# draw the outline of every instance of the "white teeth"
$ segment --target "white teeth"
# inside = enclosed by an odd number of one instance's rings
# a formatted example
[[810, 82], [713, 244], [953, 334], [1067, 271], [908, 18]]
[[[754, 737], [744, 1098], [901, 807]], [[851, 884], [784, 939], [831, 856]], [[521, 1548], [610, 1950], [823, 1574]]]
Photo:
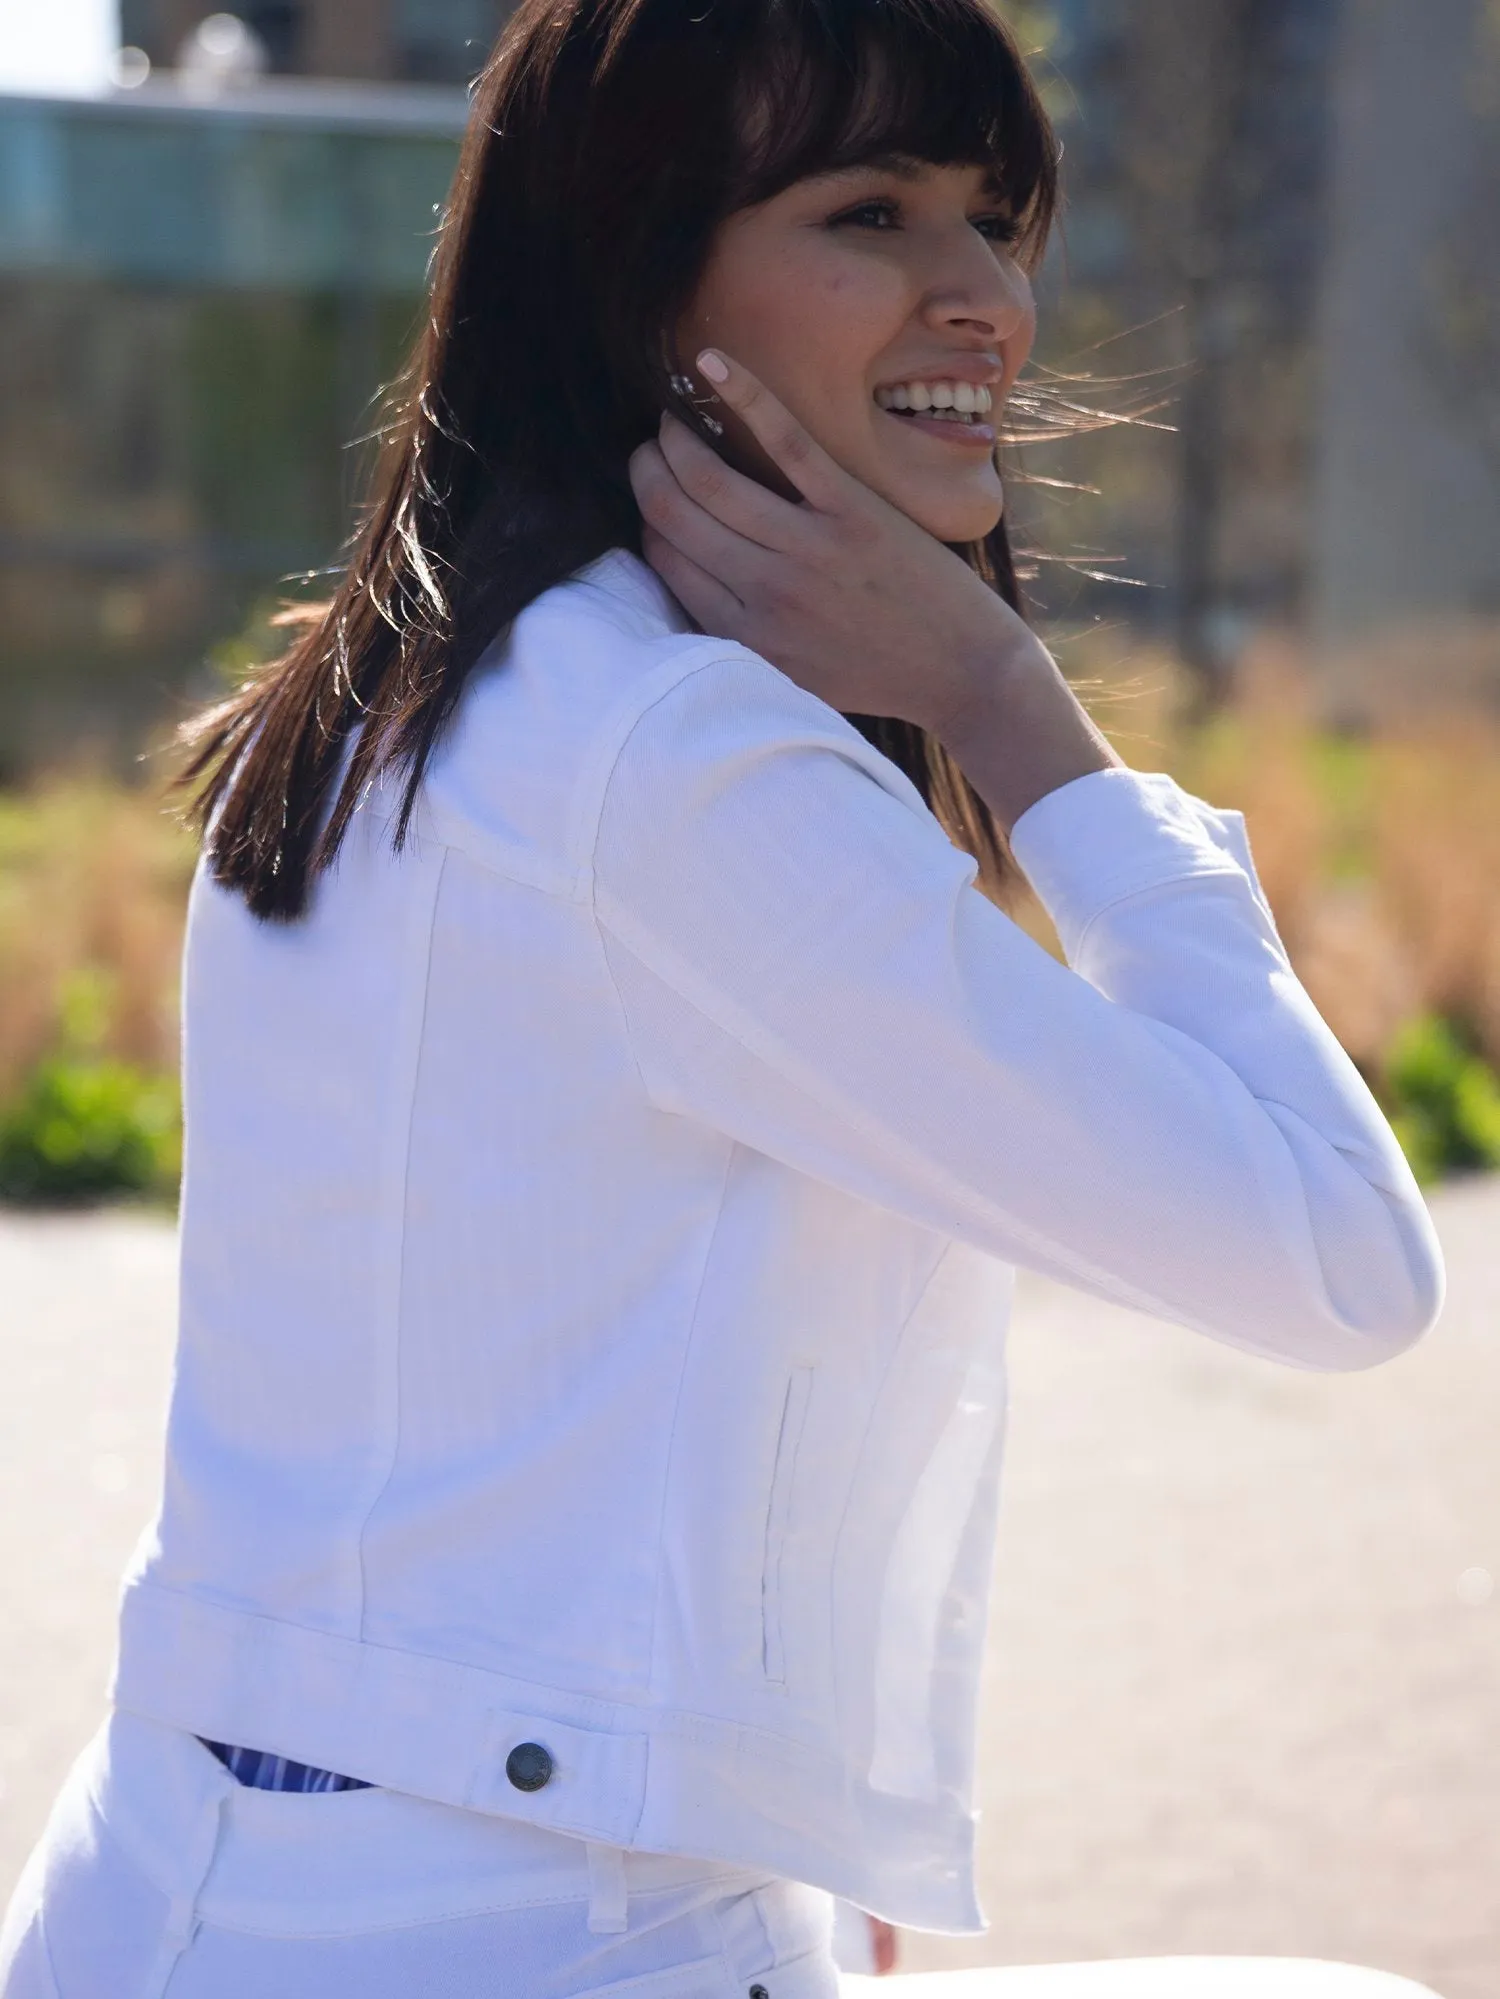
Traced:
[[986, 416], [994, 405], [990, 388], [963, 382], [937, 382], [930, 384], [918, 381], [876, 389], [875, 394], [877, 405], [885, 410], [934, 411], [950, 411], [959, 416]]

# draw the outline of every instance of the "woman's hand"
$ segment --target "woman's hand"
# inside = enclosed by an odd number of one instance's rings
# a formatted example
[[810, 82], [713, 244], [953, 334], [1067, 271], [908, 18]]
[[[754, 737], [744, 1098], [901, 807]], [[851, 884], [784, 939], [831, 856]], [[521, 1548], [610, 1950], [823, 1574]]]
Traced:
[[961, 558], [836, 464], [761, 382], [738, 364], [709, 353], [699, 358], [699, 373], [720, 383], [718, 391], [805, 499], [792, 504], [734, 470], [678, 419], [663, 416], [659, 438], [634, 452], [629, 472], [643, 518], [643, 553], [702, 630], [743, 643], [838, 711], [907, 719], [932, 733], [953, 753], [1005, 827], [1055, 785], [1117, 761], [1076, 702], [1039, 638]]
[[899, 1936], [897, 1930], [890, 1924], [874, 1916], [868, 1916], [871, 1944], [871, 1951], [875, 1976], [886, 1976], [896, 1972], [899, 1956]]
[[[720, 394], [805, 499], [802, 505], [783, 499], [729, 466], [684, 423], [664, 415], [658, 440], [639, 447], [631, 461], [632, 482], [644, 521], [644, 553], [679, 601], [705, 631], [742, 642], [838, 710], [908, 719], [940, 735], [996, 671], [1007, 652], [1040, 647], [1026, 625], [949, 549], [835, 463], [764, 385], [727, 358]], [[710, 375], [714, 357], [704, 356], [699, 371]]]

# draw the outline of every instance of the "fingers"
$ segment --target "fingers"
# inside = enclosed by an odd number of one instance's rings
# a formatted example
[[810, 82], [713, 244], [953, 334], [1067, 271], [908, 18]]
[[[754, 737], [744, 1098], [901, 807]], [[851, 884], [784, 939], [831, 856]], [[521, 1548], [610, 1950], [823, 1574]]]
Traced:
[[849, 478], [764, 384], [747, 369], [715, 349], [705, 349], [697, 358], [697, 371], [713, 385], [715, 393], [740, 416], [760, 444], [812, 506], [832, 511], [847, 496]]
[[806, 533], [805, 508], [782, 498], [728, 464], [684, 423], [669, 413], [663, 417], [659, 437], [660, 448], [684, 492], [715, 518], [764, 549], [783, 551], [796, 544], [797, 537]]
[[630, 479], [644, 522], [743, 601], [755, 584], [757, 569], [768, 553], [757, 544], [717, 518], [685, 490], [659, 443], [647, 442], [631, 454]]
[[733, 593], [647, 523], [643, 526], [642, 551], [647, 561], [702, 632], [729, 639], [736, 637], [745, 607]]
[[895, 1971], [899, 1956], [899, 1942], [898, 1933], [894, 1927], [881, 1919], [870, 1916], [869, 1923], [874, 1968], [876, 1976], [887, 1976]]

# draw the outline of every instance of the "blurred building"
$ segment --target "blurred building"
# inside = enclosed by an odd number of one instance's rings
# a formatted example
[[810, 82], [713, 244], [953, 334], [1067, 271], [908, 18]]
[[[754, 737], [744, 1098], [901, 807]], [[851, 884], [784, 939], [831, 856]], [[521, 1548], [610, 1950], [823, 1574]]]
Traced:
[[1131, 596], [1099, 587], [1075, 592], [1077, 613], [1127, 619], [1158, 632], [1210, 678], [1228, 665], [1253, 627], [1298, 618], [1308, 589], [1309, 475], [1319, 417], [1311, 356], [1315, 342], [1333, 136], [1332, 87], [1340, 4], [1332, 0], [1056, 0], [1055, 61], [1066, 86], [1056, 95], [1070, 205], [1046, 293], [1053, 358], [1104, 376], [1142, 371], [1170, 401], [1158, 418], [1174, 428], [1062, 449], [1056, 465], [1102, 488], [1099, 502], [1060, 509], [1048, 537], [1064, 548], [1070, 528], [1152, 589]]
[[94, 743], [126, 751], [205, 680], [205, 656], [294, 575], [333, 560], [348, 529], [365, 459], [349, 442], [370, 431], [373, 391], [391, 372], [417, 321], [428, 255], [467, 109], [461, 89], [274, 81], [197, 102], [168, 79], [97, 98], [0, 97], [0, 779]]
[[375, 390], [392, 372], [416, 322], [432, 236], [467, 110], [463, 89], [483, 63], [507, 11], [507, 0], [245, 0], [234, 10], [250, 34], [225, 38], [222, 11], [199, 0], [119, 0], [115, 42], [145, 54], [119, 63], [113, 90], [100, 60], [86, 65], [70, 41], [111, 39], [114, 0], [73, 0], [32, 13], [39, 59], [0, 87], [0, 779], [92, 741], [123, 749], [211, 682], [204, 656], [277, 595], [285, 578], [333, 561], [348, 530], [365, 463]]
[[1477, 688], [1500, 702], [1500, 7], [1495, 0], [1345, 0], [1338, 92], [1338, 131], [1320, 331], [1320, 421], [1313, 481], [1313, 613], [1339, 707], [1356, 716], [1374, 701], [1463, 698]]
[[[273, 73], [390, 82], [467, 83], [481, 65], [508, 10], [505, 0], [244, 0], [231, 8], [264, 43]], [[170, 66], [194, 27], [216, 9], [200, 0], [121, 0], [121, 40], [142, 48], [157, 67]]]
[[[1155, 627], [1211, 680], [1232, 665], [1248, 636], [1269, 623], [1303, 628], [1324, 653], [1331, 704], [1352, 718], [1395, 697], [1500, 699], [1500, 4], [1486, 0], [1238, 0], [1054, 0], [1065, 167], [1075, 204], [1047, 294], [1057, 332], [1096, 369], [1175, 368], [1168, 440], [1122, 436], [1058, 452], [1059, 465], [1103, 487], [1102, 498], [1055, 514], [1048, 539], [1066, 548], [1070, 527], [1153, 587], [1135, 607], [1107, 588], [1050, 589], [1078, 611]], [[1087, 343], [1135, 327], [1143, 334], [1088, 356]]]
[[49, 0], [44, 10], [29, 0], [0, 0], [0, 91], [67, 92], [95, 92], [107, 87], [119, 40], [117, 0]]
[[[1065, 138], [1070, 210], [1044, 283], [1043, 360], [1100, 376], [1145, 374], [1122, 392], [1084, 384], [1081, 401], [1170, 393], [1164, 429], [1127, 428], [1035, 452], [1036, 470], [1097, 488], [1095, 495], [1017, 488], [1034, 543], [1077, 562], [1042, 567], [1035, 596], [1053, 620], [1118, 624], [1174, 642], [1211, 681], [1265, 625], [1302, 625], [1335, 650], [1420, 623], [1424, 642], [1397, 645], [1395, 674], [1439, 694], [1433, 629], [1460, 626], [1480, 680], [1500, 687], [1500, 0], [1052, 0], [1029, 14], [1054, 28], [1048, 87]], [[119, 66], [121, 86], [0, 98], [0, 778], [91, 736], [127, 745], [203, 677], [205, 652], [276, 594], [282, 578], [335, 560], [358, 492], [373, 398], [415, 325], [433, 229], [467, 111], [464, 91], [506, 14], [505, 0], [244, 0], [260, 78], [207, 92], [173, 67], [213, 11], [189, 0], [121, 0], [120, 34], [152, 61]], [[1335, 693], [1352, 715], [1373, 685], [1365, 665]], [[1089, 578], [1112, 562], [1147, 588], [1122, 590]]]

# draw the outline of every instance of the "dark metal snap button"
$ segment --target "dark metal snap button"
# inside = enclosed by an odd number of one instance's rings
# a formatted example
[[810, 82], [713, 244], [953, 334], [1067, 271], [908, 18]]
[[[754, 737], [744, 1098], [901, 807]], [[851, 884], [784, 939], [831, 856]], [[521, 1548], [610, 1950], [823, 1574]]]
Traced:
[[769, 1999], [769, 1994], [767, 1988], [759, 1983], [749, 1987], [748, 1999]]
[[554, 1773], [554, 1761], [550, 1752], [542, 1745], [532, 1742], [524, 1742], [512, 1749], [506, 1761], [506, 1775], [512, 1786], [524, 1792], [536, 1792], [547, 1785]]

